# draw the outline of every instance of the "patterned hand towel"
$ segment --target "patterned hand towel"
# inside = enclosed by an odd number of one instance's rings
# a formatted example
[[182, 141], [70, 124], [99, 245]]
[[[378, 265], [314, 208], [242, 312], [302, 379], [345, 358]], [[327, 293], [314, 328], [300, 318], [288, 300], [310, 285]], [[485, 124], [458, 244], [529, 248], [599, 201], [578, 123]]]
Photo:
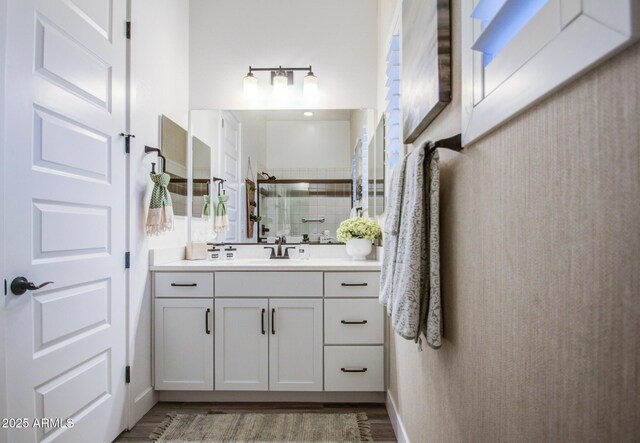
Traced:
[[203, 204], [202, 217], [204, 220], [208, 220], [210, 216], [210, 196], [208, 195], [204, 195], [203, 198]]
[[218, 197], [218, 204], [216, 208], [216, 213], [214, 221], [214, 231], [217, 233], [222, 233], [227, 231], [229, 227], [228, 217], [226, 207], [226, 203], [230, 197], [226, 195], [222, 195]]
[[388, 217], [385, 226], [385, 246], [383, 254], [380, 301], [387, 306], [387, 311], [393, 328], [401, 336], [407, 339], [419, 341], [421, 333], [426, 335], [428, 345], [437, 349], [441, 344], [441, 321], [439, 274], [438, 194], [439, 190], [439, 157], [436, 150], [429, 158], [429, 162], [425, 165], [426, 147], [422, 146], [411, 153], [405, 158], [393, 175]]
[[147, 218], [146, 231], [148, 235], [158, 235], [163, 232], [174, 230], [174, 225], [173, 221], [174, 217], [171, 197], [167, 187], [170, 181], [170, 175], [165, 173], [158, 174], [150, 173], [151, 180], [154, 184]]

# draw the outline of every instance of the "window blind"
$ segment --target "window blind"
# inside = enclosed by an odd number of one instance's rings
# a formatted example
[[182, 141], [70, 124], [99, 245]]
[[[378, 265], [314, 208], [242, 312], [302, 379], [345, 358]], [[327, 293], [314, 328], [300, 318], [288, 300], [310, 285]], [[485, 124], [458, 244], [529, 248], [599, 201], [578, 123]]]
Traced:
[[394, 35], [391, 41], [386, 60], [387, 65], [386, 74], [387, 79], [386, 83], [387, 91], [386, 99], [387, 103], [385, 125], [385, 144], [388, 156], [387, 161], [390, 168], [394, 167], [400, 159], [401, 138], [400, 131], [400, 35]]
[[472, 18], [482, 21], [482, 31], [472, 46], [473, 49], [483, 54], [483, 64], [486, 68], [496, 56], [515, 38], [550, 0], [481, 0], [471, 14]]

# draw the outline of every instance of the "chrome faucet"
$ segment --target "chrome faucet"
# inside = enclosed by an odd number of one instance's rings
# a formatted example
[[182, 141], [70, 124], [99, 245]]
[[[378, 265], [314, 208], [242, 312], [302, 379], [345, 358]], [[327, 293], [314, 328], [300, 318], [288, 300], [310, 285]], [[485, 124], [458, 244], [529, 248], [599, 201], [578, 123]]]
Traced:
[[295, 249], [295, 247], [285, 247], [283, 255], [283, 249], [282, 247], [283, 243], [286, 243], [286, 238], [283, 236], [277, 238], [277, 254], [275, 247], [268, 246], [263, 249], [271, 249], [270, 259], [290, 259], [289, 252], [290, 249]]

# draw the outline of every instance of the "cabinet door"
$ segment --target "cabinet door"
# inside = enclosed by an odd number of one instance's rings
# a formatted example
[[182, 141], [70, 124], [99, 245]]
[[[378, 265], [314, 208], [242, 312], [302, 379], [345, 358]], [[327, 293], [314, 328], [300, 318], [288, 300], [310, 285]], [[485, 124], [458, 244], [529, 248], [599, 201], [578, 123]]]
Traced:
[[269, 389], [273, 391], [319, 391], [323, 390], [322, 331], [322, 299], [270, 299], [269, 304], [270, 327], [269, 332]]
[[241, 299], [216, 299], [215, 304], [215, 390], [246, 390], [259, 391], [268, 389], [268, 329], [269, 325], [268, 312], [268, 301], [264, 299]]
[[213, 390], [213, 299], [155, 299], [155, 389], [160, 390]]

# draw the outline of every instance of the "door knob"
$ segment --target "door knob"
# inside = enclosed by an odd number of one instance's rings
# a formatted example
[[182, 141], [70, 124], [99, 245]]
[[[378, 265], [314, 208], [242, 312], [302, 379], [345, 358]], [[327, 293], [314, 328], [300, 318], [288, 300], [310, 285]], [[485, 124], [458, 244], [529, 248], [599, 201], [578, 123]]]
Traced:
[[37, 287], [34, 283], [28, 281], [25, 277], [16, 277], [11, 283], [10, 287], [13, 294], [17, 295], [21, 295], [28, 291], [32, 291], [40, 289], [44, 286], [55, 283], [51, 281], [43, 283]]

